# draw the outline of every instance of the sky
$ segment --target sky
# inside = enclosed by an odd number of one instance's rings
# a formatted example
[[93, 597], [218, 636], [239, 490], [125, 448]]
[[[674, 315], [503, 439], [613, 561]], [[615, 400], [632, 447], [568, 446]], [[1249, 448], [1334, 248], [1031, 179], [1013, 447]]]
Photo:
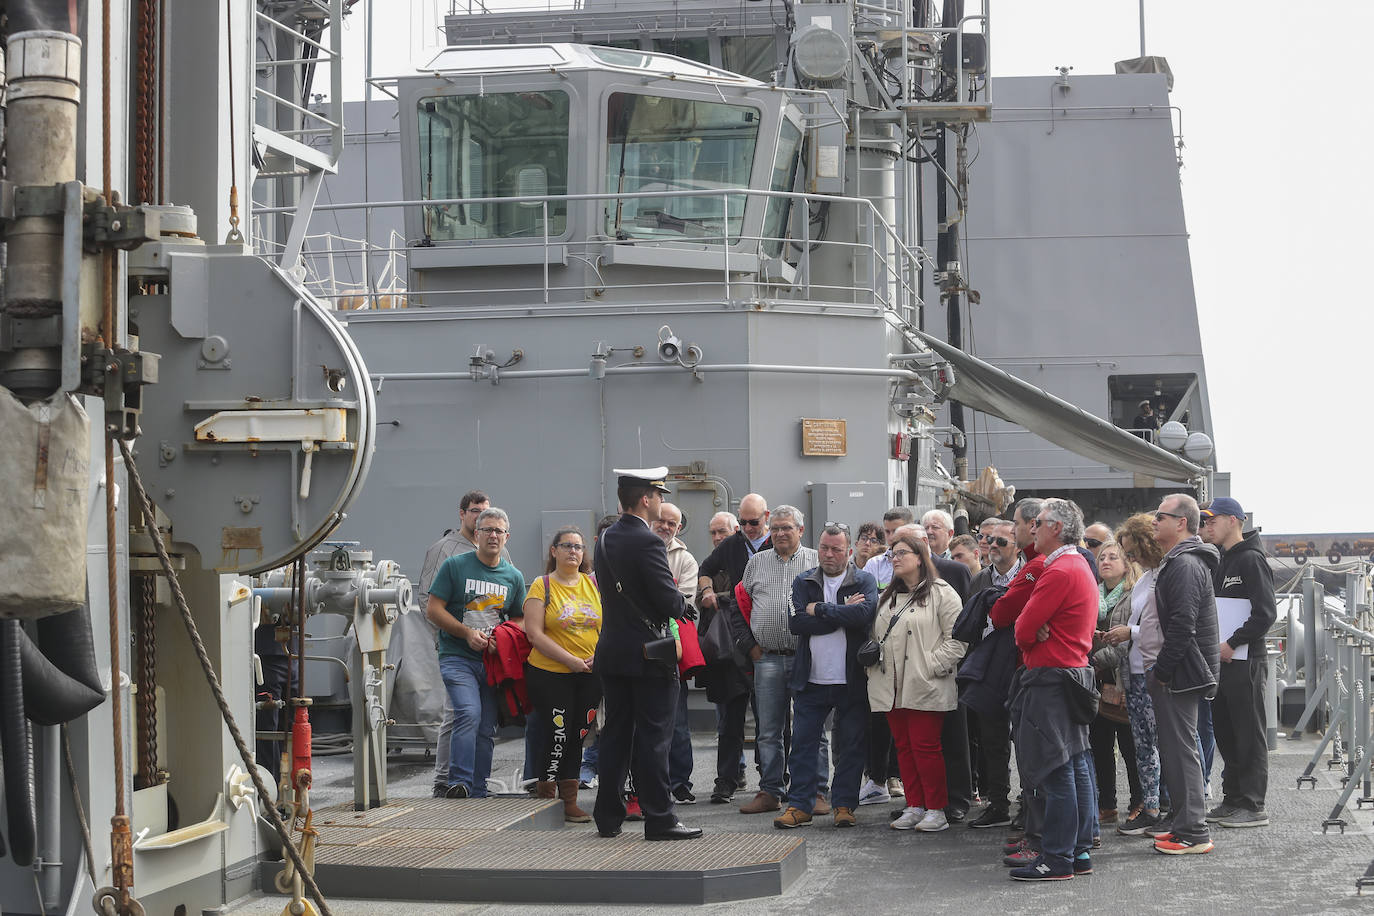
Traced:
[[[1307, 4], [1268, 0], [1144, 0], [1146, 54], [1166, 56], [1176, 79], [1171, 101], [1182, 109], [1184, 166], [1180, 172], [1219, 468], [1231, 474], [1231, 492], [1269, 533], [1374, 531], [1374, 488], [1361, 485], [1359, 457], [1374, 445], [1367, 418], [1368, 347], [1374, 340], [1374, 318], [1358, 297], [1367, 294], [1374, 192], [1366, 151], [1372, 129], [1364, 112], [1371, 85], [1365, 43], [1374, 30], [1374, 1], [1336, 0]], [[1140, 54], [1140, 0], [1002, 0], [991, 7], [993, 76], [1049, 75], [1069, 65], [1075, 74], [1113, 73], [1113, 62]], [[390, 76], [427, 62], [441, 45], [439, 29], [448, 0], [388, 0], [375, 10], [373, 73]], [[346, 97], [361, 98], [365, 0], [345, 22]]]

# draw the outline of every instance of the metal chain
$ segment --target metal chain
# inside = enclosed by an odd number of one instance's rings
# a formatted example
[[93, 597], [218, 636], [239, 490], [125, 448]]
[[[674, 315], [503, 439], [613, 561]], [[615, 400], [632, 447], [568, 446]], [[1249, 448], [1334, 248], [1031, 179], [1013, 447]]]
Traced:
[[157, 649], [156, 638], [156, 576], [145, 573], [135, 577], [137, 602], [136, 615], [131, 618], [135, 624], [134, 652], [137, 681], [136, 706], [136, 731], [137, 767], [135, 775], [135, 787], [142, 789], [160, 784], [162, 779], [157, 767], [158, 751], [156, 688]]
[[299, 852], [293, 844], [290, 833], [271, 799], [258, 767], [233, 715], [212, 662], [204, 645], [157, 525], [153, 506], [147, 495], [128, 445], [123, 439], [116, 440], [124, 459], [132, 490], [137, 499], [137, 511], [146, 519], [147, 529], [170, 587], [174, 601], [225, 724], [254, 785], [261, 810], [268, 818], [284, 845], [284, 851], [298, 872], [307, 890], [318, 905], [322, 916], [333, 916], [313, 876], [307, 869]]
[[135, 183], [135, 203], [154, 203], [155, 188], [156, 124], [154, 109], [158, 96], [155, 80], [156, 68], [155, 58], [156, 40], [156, 0], [139, 0], [135, 13], [136, 51], [134, 80], [137, 86], [134, 133]]

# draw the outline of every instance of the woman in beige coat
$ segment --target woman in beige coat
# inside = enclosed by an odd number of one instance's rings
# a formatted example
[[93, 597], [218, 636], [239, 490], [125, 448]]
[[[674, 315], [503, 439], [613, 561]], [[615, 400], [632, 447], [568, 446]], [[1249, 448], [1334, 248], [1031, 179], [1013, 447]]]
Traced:
[[936, 832], [949, 827], [944, 809], [948, 803], [945, 766], [940, 738], [944, 715], [957, 707], [955, 671], [968, 646], [951, 636], [953, 626], [962, 608], [957, 593], [949, 584], [939, 579], [925, 541], [902, 531], [889, 546], [894, 575], [880, 602], [874, 626], [874, 638], [881, 643], [881, 662], [868, 669], [868, 692], [871, 711], [886, 713], [896, 747], [907, 806], [891, 823], [893, 829]]

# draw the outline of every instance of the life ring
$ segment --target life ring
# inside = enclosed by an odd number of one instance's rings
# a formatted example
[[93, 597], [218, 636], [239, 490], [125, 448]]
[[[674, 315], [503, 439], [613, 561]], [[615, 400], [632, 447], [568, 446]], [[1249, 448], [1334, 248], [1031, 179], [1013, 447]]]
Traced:
[[1307, 561], [1307, 557], [1305, 553], [1299, 553], [1293, 558], [1298, 566], [1305, 565]]
[[1333, 549], [1327, 554], [1327, 558], [1330, 565], [1337, 565], [1342, 561], [1343, 557], [1342, 553], [1337, 550]]

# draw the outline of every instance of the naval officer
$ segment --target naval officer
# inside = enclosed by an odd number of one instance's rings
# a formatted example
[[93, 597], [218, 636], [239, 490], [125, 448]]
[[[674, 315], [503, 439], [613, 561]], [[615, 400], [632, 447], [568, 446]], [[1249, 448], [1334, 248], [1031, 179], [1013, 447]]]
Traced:
[[642, 469], [615, 469], [622, 516], [597, 539], [594, 565], [603, 608], [603, 624], [593, 664], [602, 681], [606, 716], [600, 736], [599, 788], [593, 814], [601, 837], [617, 836], [627, 813], [621, 791], [628, 769], [633, 768], [634, 781], [645, 820], [646, 840], [677, 840], [698, 838], [702, 831], [679, 823], [669, 791], [668, 762], [678, 690], [676, 650], [668, 622], [687, 613], [684, 601], [669, 568], [664, 541], [649, 528], [658, 518], [666, 488], [667, 467]]

